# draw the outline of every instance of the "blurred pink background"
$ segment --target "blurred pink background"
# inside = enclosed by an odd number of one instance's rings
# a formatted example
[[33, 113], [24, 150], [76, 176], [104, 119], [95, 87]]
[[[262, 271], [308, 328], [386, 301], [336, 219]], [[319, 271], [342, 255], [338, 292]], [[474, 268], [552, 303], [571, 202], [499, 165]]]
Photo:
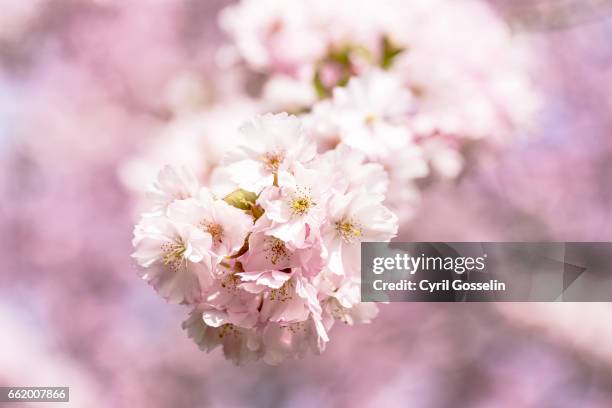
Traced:
[[[236, 368], [217, 352], [202, 354], [179, 327], [185, 311], [165, 304], [137, 276], [130, 254], [136, 199], [120, 180], [119, 167], [170, 120], [172, 100], [165, 91], [176, 76], [197, 74], [203, 99], [232, 90], [220, 79], [215, 54], [224, 39], [217, 25], [217, 13], [228, 1], [149, 1], [9, 0], [0, 22], [0, 252], [3, 262], [0, 275], [0, 386], [71, 386], [71, 407], [335, 406], [502, 407], [612, 407], [612, 306], [605, 304], [382, 304], [380, 316], [370, 325], [336, 328], [326, 353], [274, 367], [257, 364]], [[545, 95], [537, 126], [504, 149], [494, 149], [475, 156], [460, 179], [437, 184], [427, 191], [415, 219], [402, 225], [399, 240], [442, 241], [611, 241], [612, 177], [612, 69], [612, 19], [603, 5], [588, 18], [564, 17], [562, 23], [515, 28], [536, 48], [534, 79]], [[510, 24], [534, 6], [534, 2], [493, 1], [493, 6]]]

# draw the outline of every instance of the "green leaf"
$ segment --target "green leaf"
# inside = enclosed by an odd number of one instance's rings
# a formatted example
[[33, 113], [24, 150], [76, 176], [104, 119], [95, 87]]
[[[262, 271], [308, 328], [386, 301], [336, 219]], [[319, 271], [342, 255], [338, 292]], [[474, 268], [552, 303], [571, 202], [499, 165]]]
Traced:
[[229, 194], [222, 199], [230, 205], [242, 210], [249, 211], [254, 207], [257, 199], [257, 194], [242, 189], [238, 189]]
[[392, 65], [396, 57], [400, 54], [405, 51], [405, 48], [396, 45], [392, 43], [392, 42], [389, 38], [385, 36], [382, 40], [383, 44], [382, 45], [383, 50], [382, 51], [382, 56], [381, 67], [384, 69], [389, 69]]
[[334, 50], [330, 53], [329, 58], [330, 60], [339, 64], [345, 67], [349, 67], [351, 63], [350, 59], [351, 47], [349, 46], [342, 47], [344, 48]]

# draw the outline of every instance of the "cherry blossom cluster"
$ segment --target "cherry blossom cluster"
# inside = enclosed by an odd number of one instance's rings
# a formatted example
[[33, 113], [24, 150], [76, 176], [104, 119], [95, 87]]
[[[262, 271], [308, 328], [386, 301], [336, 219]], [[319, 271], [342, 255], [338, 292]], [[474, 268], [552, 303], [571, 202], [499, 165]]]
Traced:
[[504, 140], [529, 124], [539, 101], [528, 78], [528, 49], [519, 38], [513, 36], [503, 22], [484, 1], [414, 0], [409, 2], [397, 0], [337, 0], [295, 0], [289, 8], [283, 0], [242, 0], [221, 12], [220, 23], [233, 41], [229, 47], [246, 69], [264, 76], [261, 97], [269, 110], [289, 110], [304, 115], [316, 138], [324, 145], [346, 144], [365, 153], [371, 159], [383, 164], [389, 172], [391, 187], [387, 203], [403, 218], [408, 218], [417, 204], [423, 180], [455, 178], [463, 168], [467, 153], [474, 142], [483, 139]]
[[[162, 123], [158, 137], [143, 145], [140, 153], [120, 166], [121, 180], [136, 192], [149, 182], [160, 167], [170, 163], [159, 175], [149, 196], [155, 202], [135, 229], [136, 258], [144, 270], [144, 276], [168, 301], [190, 305], [194, 310], [184, 326], [204, 351], [222, 344], [228, 357], [238, 362], [261, 358], [272, 364], [310, 350], [322, 351], [333, 322], [339, 319], [350, 323], [370, 320], [375, 313], [373, 306], [358, 304], [358, 242], [366, 240], [386, 241], [415, 215], [422, 190], [436, 181], [456, 178], [475, 152], [474, 145], [482, 140], [504, 141], [528, 126], [539, 103], [529, 79], [529, 50], [482, 1], [474, 0], [377, 0], [294, 0], [242, 0], [223, 9], [218, 20], [231, 42], [219, 50], [217, 61], [221, 69], [212, 86], [196, 76], [180, 77], [169, 88], [169, 119]], [[243, 119], [266, 112], [290, 112], [297, 116], [283, 114], [259, 116], [237, 131]], [[194, 174], [181, 169], [185, 164]]]
[[360, 303], [360, 241], [390, 241], [397, 233], [398, 219], [383, 203], [388, 184], [382, 165], [369, 162], [361, 152], [343, 144], [318, 155], [316, 143], [299, 118], [285, 113], [256, 116], [240, 128], [246, 142], [227, 152], [219, 169], [225, 185], [232, 184], [235, 190], [224, 196], [218, 196], [208, 187], [201, 187], [196, 177], [185, 169], [167, 166], [160, 173], [149, 194], [152, 205], [134, 229], [134, 257], [142, 269], [142, 276], [167, 302], [188, 305], [192, 310], [183, 327], [200, 348], [208, 352], [221, 345], [227, 358], [239, 363], [261, 359], [270, 364], [276, 364], [288, 358], [299, 358], [309, 351], [320, 354], [329, 340], [328, 332], [337, 320], [349, 324], [369, 322], [378, 313], [375, 304]]
[[[483, 140], [496, 143], [508, 140], [529, 129], [539, 104], [539, 96], [530, 80], [530, 46], [518, 36], [512, 34], [505, 23], [483, 0], [422, 0], [405, 1], [397, 0], [294, 0], [289, 7], [284, 0], [241, 0], [221, 10], [218, 23], [228, 35], [230, 42], [219, 50], [217, 61], [223, 69], [209, 98], [215, 102], [211, 106], [195, 110], [183, 108], [176, 112], [157, 138], [138, 155], [121, 166], [121, 178], [134, 190], [148, 183], [153, 168], [169, 160], [185, 159], [206, 182], [215, 175], [223, 151], [235, 145], [237, 121], [256, 113], [287, 111], [301, 116], [322, 151], [343, 143], [361, 152], [370, 160], [382, 164], [388, 172], [390, 186], [385, 202], [405, 223], [416, 213], [424, 187], [440, 180], [452, 180], [458, 176]], [[184, 106], [192, 99], [182, 85], [175, 98], [186, 92]]]

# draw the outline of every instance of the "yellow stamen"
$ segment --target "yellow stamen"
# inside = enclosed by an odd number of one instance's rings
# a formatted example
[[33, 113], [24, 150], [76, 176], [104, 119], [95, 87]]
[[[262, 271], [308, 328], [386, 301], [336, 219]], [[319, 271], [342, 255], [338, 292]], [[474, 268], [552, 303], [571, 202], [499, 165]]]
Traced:
[[183, 241], [180, 239], [174, 242], [166, 242], [161, 245], [161, 249], [164, 254], [162, 258], [163, 264], [170, 267], [173, 271], [177, 272], [180, 268], [183, 263], [184, 259], [184, 254], [186, 250], [186, 246]]
[[304, 196], [294, 198], [291, 204], [291, 208], [294, 213], [299, 215], [303, 215], [307, 213], [314, 204], [310, 197]]
[[349, 219], [344, 219], [334, 224], [338, 233], [345, 242], [350, 243], [361, 239], [362, 234], [361, 230], [357, 224], [353, 220]]
[[262, 155], [261, 159], [264, 163], [266, 170], [267, 170], [273, 173], [277, 173], [279, 169], [280, 165], [284, 159], [284, 152], [267, 152]]

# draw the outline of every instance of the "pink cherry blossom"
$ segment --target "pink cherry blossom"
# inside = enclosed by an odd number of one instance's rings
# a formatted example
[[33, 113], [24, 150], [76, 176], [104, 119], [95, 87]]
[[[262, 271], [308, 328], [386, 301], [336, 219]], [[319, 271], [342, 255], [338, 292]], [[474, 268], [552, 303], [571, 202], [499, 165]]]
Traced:
[[[417, 211], [423, 190], [441, 178], [456, 178], [464, 168], [466, 144], [484, 140], [502, 140], [521, 124], [529, 121], [536, 99], [527, 80], [522, 47], [487, 8], [474, 1], [422, 0], [401, 4], [396, 0], [348, 1], [297, 0], [290, 9], [280, 0], [243, 0], [224, 9], [218, 18], [230, 41], [219, 53], [237, 103], [223, 96], [216, 106], [234, 120], [245, 119], [234, 107], [247, 98], [253, 112], [279, 111], [254, 117], [239, 128], [226, 121], [214, 129], [216, 144], [200, 146], [199, 126], [177, 126], [177, 134], [194, 134], [170, 160], [193, 166], [205, 190], [195, 192], [181, 177], [165, 177], [166, 182], [157, 181], [153, 212], [180, 228], [195, 229], [211, 239], [199, 247], [207, 281], [194, 289], [192, 314], [184, 326], [190, 335], [206, 352], [221, 344], [227, 357], [238, 363], [261, 359], [273, 365], [309, 352], [322, 353], [336, 321], [353, 324], [370, 322], [378, 313], [375, 305], [359, 303], [359, 243], [394, 239], [401, 221], [405, 224]], [[198, 109], [178, 97], [177, 117], [170, 121], [171, 127], [187, 117], [198, 117]], [[150, 229], [144, 221], [135, 230], [136, 255], [142, 252], [137, 243]], [[171, 146], [177, 135], [159, 138], [158, 153]], [[448, 26], [458, 31], [457, 38], [447, 38]], [[145, 270], [155, 264], [140, 263]], [[466, 51], [465, 42], [473, 45]]]
[[269, 0], [259, 1], [247, 0], [238, 5], [225, 9], [220, 16], [220, 24], [229, 34], [234, 39], [236, 47], [252, 67], [257, 70], [263, 70], [274, 69], [286, 72], [292, 72], [295, 68], [324, 54], [326, 43], [317, 25], [316, 12], [307, 2], [301, 1], [295, 2], [291, 8], [286, 7], [286, 3], [281, 0]]
[[316, 145], [307, 136], [300, 120], [296, 117], [285, 113], [275, 115], [269, 114], [256, 117], [242, 126], [240, 130], [244, 137], [245, 143], [227, 153], [224, 162], [231, 179], [241, 188], [249, 189], [258, 193], [265, 185], [271, 185], [275, 176], [280, 172], [290, 170], [295, 163], [305, 163], [313, 159], [316, 152]]
[[228, 322], [224, 313], [204, 305], [200, 305], [193, 310], [186, 321], [183, 322], [182, 327], [187, 331], [187, 335], [197, 344], [202, 351], [209, 352], [213, 350], [218, 346], [222, 346], [225, 356], [239, 365], [249, 361], [256, 361], [259, 357], [259, 339], [248, 330], [242, 329]]
[[[334, 89], [331, 104], [324, 103], [327, 118], [323, 119], [327, 125], [326, 131], [338, 135], [342, 142], [361, 151], [374, 158], [384, 157], [402, 148], [408, 144], [412, 136], [408, 123], [410, 113], [413, 109], [414, 100], [409, 90], [403, 86], [395, 75], [376, 69], [359, 77], [352, 78], [346, 87], [338, 87]], [[313, 109], [315, 115], [319, 114], [316, 104]], [[317, 126], [315, 121], [315, 130]]]
[[328, 221], [322, 231], [323, 242], [328, 252], [328, 267], [334, 273], [340, 275], [357, 276], [360, 272], [359, 266], [360, 260], [360, 242], [381, 241], [388, 241], [397, 234], [397, 217], [381, 203], [384, 197], [361, 191], [334, 196], [330, 201]]
[[322, 270], [324, 262], [321, 253], [321, 243], [318, 236], [313, 236], [306, 240], [304, 247], [298, 248], [270, 234], [270, 230], [259, 223], [249, 237], [249, 251], [239, 258], [242, 266], [247, 272], [239, 275], [245, 280], [247, 276], [256, 276], [257, 280], [273, 278], [285, 281], [280, 275], [276, 274], [259, 276], [260, 271], [274, 272], [294, 268], [300, 268], [302, 274], [306, 276], [314, 276]]
[[[210, 351], [221, 344], [227, 358], [239, 364], [259, 358], [273, 365], [285, 359], [302, 357], [307, 350], [317, 353], [323, 352], [336, 319], [351, 324], [371, 321], [377, 309], [359, 305], [358, 254], [360, 241], [389, 240], [397, 233], [398, 219], [382, 204], [387, 187], [387, 176], [381, 164], [367, 162], [365, 154], [342, 144], [323, 154], [316, 154], [316, 145], [299, 118], [282, 113], [257, 117], [243, 126], [246, 145], [238, 145], [219, 169], [236, 181], [236, 190], [223, 197], [215, 197], [207, 187], [185, 195], [186, 178], [170, 167], [165, 169], [156, 185], [153, 206], [162, 211], [146, 212], [134, 233], [135, 259], [144, 270], [143, 277], [151, 282], [161, 296], [173, 302], [191, 304], [194, 310], [182, 326], [203, 351]], [[278, 154], [274, 167], [270, 167], [270, 154]]]
[[190, 171], [185, 168], [178, 168], [170, 166], [166, 166], [159, 172], [158, 177], [149, 190], [147, 196], [152, 203], [152, 211], [160, 211], [164, 212], [170, 204], [176, 200], [181, 200], [193, 197], [197, 194], [199, 188], [199, 184], [196, 178]]
[[243, 211], [231, 206], [222, 200], [214, 198], [206, 188], [202, 188], [196, 198], [175, 201], [168, 209], [168, 216], [176, 221], [196, 227], [210, 235], [212, 244], [210, 250], [214, 257], [220, 259], [233, 253], [242, 247], [245, 237], [253, 224], [253, 220]]
[[149, 217], [145, 216], [135, 228], [133, 244], [136, 250], [133, 256], [141, 267], [145, 268], [142, 275], [143, 279], [151, 283], [161, 295], [171, 303], [193, 303], [200, 299], [202, 288], [210, 285], [212, 281], [210, 274], [210, 256], [208, 252], [212, 244], [212, 236], [191, 225], [178, 223], [164, 215], [155, 215]]
[[310, 233], [319, 229], [325, 218], [325, 209], [327, 197], [323, 173], [297, 165], [293, 174], [286, 172], [281, 172], [278, 177], [279, 187], [273, 187], [263, 192], [257, 201], [265, 211], [265, 217], [273, 223], [267, 233], [293, 245], [299, 248], [303, 246]]
[[389, 183], [389, 178], [382, 164], [375, 162], [368, 162], [364, 153], [345, 144], [341, 144], [319, 156], [312, 166], [322, 172], [336, 176], [333, 182], [332, 188], [342, 193], [364, 189], [371, 193], [383, 195], [387, 194]]

